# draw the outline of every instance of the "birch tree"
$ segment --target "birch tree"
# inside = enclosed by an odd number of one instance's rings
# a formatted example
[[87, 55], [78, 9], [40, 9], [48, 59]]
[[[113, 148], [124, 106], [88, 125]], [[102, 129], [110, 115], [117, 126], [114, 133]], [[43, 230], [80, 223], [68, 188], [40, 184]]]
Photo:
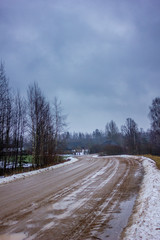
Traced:
[[29, 118], [28, 125], [32, 143], [32, 152], [34, 163], [38, 166], [42, 166], [46, 164], [49, 158], [49, 153], [50, 155], [50, 159], [52, 158], [52, 154], [54, 146], [53, 145], [53, 135], [56, 134], [58, 135], [59, 128], [58, 127], [59, 120], [58, 117], [58, 109], [57, 107], [56, 118], [56, 123], [55, 128], [57, 125], [57, 129], [54, 132], [53, 123], [53, 118], [51, 112], [49, 103], [46, 100], [40, 89], [36, 83], [33, 83], [35, 84], [29, 86], [28, 91], [28, 112]]
[[11, 129], [11, 124], [12, 110], [11, 97], [9, 89], [8, 80], [6, 77], [4, 66], [5, 65], [1, 63], [0, 68], [0, 159], [3, 163], [3, 170], [5, 173], [6, 167], [6, 165], [9, 152], [10, 137]]
[[20, 167], [22, 164], [23, 146], [24, 142], [24, 136], [26, 128], [26, 121], [27, 123], [26, 116], [26, 102], [20, 95], [18, 91], [17, 94], [15, 98], [14, 99], [13, 118], [12, 116], [13, 126], [13, 138], [14, 156], [14, 166], [15, 170], [17, 168], [18, 160], [19, 160]]
[[55, 97], [53, 104], [53, 119], [54, 135], [54, 152], [56, 156], [56, 154], [58, 149], [58, 145], [60, 138], [61, 134], [63, 133], [64, 129], [65, 128], [67, 124], [66, 123], [66, 117], [63, 113], [62, 104], [61, 106], [61, 101], [60, 101]]

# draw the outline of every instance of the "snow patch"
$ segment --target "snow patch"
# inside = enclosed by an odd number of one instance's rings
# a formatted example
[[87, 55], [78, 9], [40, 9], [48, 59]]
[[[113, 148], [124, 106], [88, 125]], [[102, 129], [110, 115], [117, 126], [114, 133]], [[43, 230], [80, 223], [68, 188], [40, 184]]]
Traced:
[[100, 156], [96, 155], [91, 156], [94, 158], [98, 158]]
[[154, 161], [148, 158], [142, 156], [141, 160], [144, 167], [145, 173], [143, 181], [141, 187], [139, 195], [137, 199], [137, 204], [135, 213], [132, 216], [132, 225], [125, 230], [126, 237], [124, 237], [125, 240], [146, 239], [150, 239], [154, 240], [160, 239], [160, 205], [159, 201], [160, 197], [160, 172], [156, 167], [156, 165]]
[[77, 161], [79, 160], [76, 158], [70, 157], [66, 160], [70, 160], [63, 163], [59, 164], [49, 167], [41, 169], [28, 172], [19, 174], [15, 174], [11, 176], [2, 178], [0, 180], [0, 184], [8, 183], [14, 181], [18, 179], [20, 179], [30, 176], [38, 174], [44, 172], [48, 171], [64, 166], [68, 165]]

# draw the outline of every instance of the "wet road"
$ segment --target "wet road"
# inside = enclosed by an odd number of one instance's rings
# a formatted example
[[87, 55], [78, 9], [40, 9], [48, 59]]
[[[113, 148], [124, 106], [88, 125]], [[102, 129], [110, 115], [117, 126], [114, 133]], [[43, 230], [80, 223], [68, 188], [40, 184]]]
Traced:
[[51, 171], [42, 173], [6, 184], [0, 186], [0, 240], [9, 239], [15, 240], [28, 239], [70, 240], [109, 239], [120, 239], [120, 234], [127, 223], [142, 179], [143, 171], [142, 167], [139, 161], [131, 158], [113, 157], [95, 158], [90, 156], [79, 157], [79, 161], [72, 164], [55, 169]]

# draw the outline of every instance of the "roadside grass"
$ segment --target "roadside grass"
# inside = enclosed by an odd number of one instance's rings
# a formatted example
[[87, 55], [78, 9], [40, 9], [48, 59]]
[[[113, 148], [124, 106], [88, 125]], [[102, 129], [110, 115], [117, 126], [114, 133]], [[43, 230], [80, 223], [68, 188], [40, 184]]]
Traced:
[[156, 156], [148, 154], [147, 154], [143, 156], [151, 159], [155, 161], [158, 169], [160, 170], [160, 156]]
[[25, 155], [27, 156], [23, 156], [23, 163], [32, 163], [33, 159], [33, 156], [31, 155]]

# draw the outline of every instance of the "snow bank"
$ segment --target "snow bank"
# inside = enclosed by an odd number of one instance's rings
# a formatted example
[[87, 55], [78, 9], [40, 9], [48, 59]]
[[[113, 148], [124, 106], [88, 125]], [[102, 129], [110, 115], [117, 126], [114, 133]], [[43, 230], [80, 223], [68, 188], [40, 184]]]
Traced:
[[143, 157], [142, 158], [142, 163], [144, 167], [145, 173], [141, 188], [139, 195], [137, 199], [137, 205], [134, 213], [131, 220], [132, 221], [132, 225], [126, 229], [124, 239], [127, 240], [140, 240], [138, 239], [156, 240], [160, 239], [160, 184], [160, 170], [157, 169], [154, 161], [150, 159]]
[[[141, 161], [143, 165], [145, 173], [138, 197], [136, 201], [136, 207], [134, 212], [131, 217], [131, 226], [127, 227], [125, 231], [125, 236], [122, 240], [156, 240], [160, 239], [160, 170], [157, 169], [156, 164], [154, 161], [148, 158], [144, 157], [139, 157], [128, 155], [120, 155], [116, 157], [130, 158], [134, 158]], [[107, 156], [110, 157], [114, 157], [112, 156]], [[96, 155], [93, 157], [97, 157]]]
[[18, 179], [21, 179], [32, 175], [36, 175], [36, 174], [52, 170], [60, 167], [65, 166], [74, 162], [78, 161], [78, 159], [71, 157], [70, 157], [67, 159], [65, 160], [70, 160], [63, 163], [59, 164], [49, 167], [41, 169], [28, 172], [19, 174], [11, 175], [13, 176], [5, 177], [0, 179], [0, 184], [8, 183], [14, 181]]

